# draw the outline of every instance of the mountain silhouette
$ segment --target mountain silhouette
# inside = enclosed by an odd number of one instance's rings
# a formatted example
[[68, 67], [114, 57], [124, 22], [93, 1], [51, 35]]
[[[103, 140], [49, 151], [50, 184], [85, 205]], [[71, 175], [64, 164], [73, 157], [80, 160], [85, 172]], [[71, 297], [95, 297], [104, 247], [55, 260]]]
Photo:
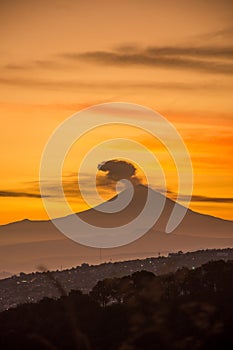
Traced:
[[[132, 200], [125, 209], [113, 214], [99, 211], [99, 209], [104, 209], [105, 203], [101, 204], [95, 208], [93, 208], [77, 214], [83, 220], [91, 224], [103, 227], [115, 227], [126, 224], [137, 217], [143, 208], [147, 199], [148, 191], [151, 193], [154, 203], [158, 203], [161, 201], [166, 201], [161, 215], [153, 228], [153, 231], [165, 232], [166, 225], [176, 202], [170, 199], [146, 186], [140, 184], [135, 186], [134, 187], [134, 192]], [[233, 221], [225, 220], [208, 215], [201, 214], [188, 209], [186, 214], [179, 226], [175, 229], [173, 233], [189, 235], [193, 235], [219, 238], [226, 237], [233, 238]], [[122, 197], [122, 201], [124, 204], [124, 198], [127, 194], [127, 189], [118, 195], [109, 200], [114, 201], [118, 199], [118, 197]], [[184, 209], [183, 205], [179, 205], [180, 209]]]
[[[98, 210], [105, 210], [109, 203], [121, 207], [128, 195], [127, 189], [108, 201], [103, 203], [96, 207], [73, 215], [78, 215], [82, 220], [99, 227], [117, 227], [126, 224], [138, 216], [144, 206], [149, 192], [157, 204], [164, 200], [164, 208], [158, 220], [152, 228], [140, 238], [133, 242], [122, 247], [103, 249], [101, 253], [102, 261], [117, 260], [123, 260], [156, 256], [160, 253], [164, 254], [181, 250], [186, 251], [192, 251], [202, 249], [233, 247], [233, 222], [195, 212], [189, 209], [182, 221], [174, 231], [169, 234], [165, 233], [166, 226], [175, 204], [174, 201], [143, 185], [136, 185], [134, 189], [134, 193], [129, 204], [117, 213], [107, 213]], [[100, 263], [100, 250], [96, 248], [91, 248], [72, 241], [58, 231], [51, 221], [36, 221], [25, 220], [0, 226], [0, 270], [15, 273], [22, 271], [29, 272], [36, 270], [40, 264], [50, 269], [56, 269], [74, 266], [84, 262], [91, 263]], [[181, 204], [179, 209], [184, 210]], [[60, 220], [66, 220], [66, 218], [61, 218]]]

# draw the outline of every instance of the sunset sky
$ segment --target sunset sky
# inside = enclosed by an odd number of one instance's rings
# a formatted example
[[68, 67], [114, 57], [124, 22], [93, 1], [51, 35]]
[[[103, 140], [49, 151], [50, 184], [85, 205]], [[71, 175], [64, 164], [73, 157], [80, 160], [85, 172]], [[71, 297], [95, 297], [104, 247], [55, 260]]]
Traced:
[[[39, 169], [41, 156], [46, 142], [56, 127], [75, 112], [98, 103], [115, 102], [128, 102], [146, 106], [158, 112], [174, 124], [187, 146], [193, 163], [194, 179], [193, 199], [189, 207], [195, 211], [233, 220], [233, 164], [232, 160], [233, 150], [233, 79], [233, 29], [232, 24], [233, 2], [225, 0], [158, 1], [154, 0], [95, 1], [79, 0], [30, 1], [0, 0], [0, 71], [1, 161], [0, 203], [1, 207], [0, 224], [23, 219], [47, 219], [39, 191]], [[97, 130], [93, 135], [84, 137], [81, 146], [75, 144], [64, 165], [65, 189], [74, 209], [78, 211], [88, 208], [79, 197], [75, 198], [69, 186], [75, 183], [78, 165], [90, 148], [106, 139], [106, 135], [114, 137], [130, 136], [152, 151], [162, 161], [170, 197], [174, 197], [177, 189], [177, 181], [173, 164], [168, 163], [165, 150], [147, 134], [129, 129], [118, 128], [105, 131]], [[156, 189], [156, 173], [150, 170], [151, 185]], [[94, 157], [89, 172], [97, 170], [98, 162]], [[129, 146], [122, 143], [121, 148]], [[139, 157], [139, 166], [143, 156]]]

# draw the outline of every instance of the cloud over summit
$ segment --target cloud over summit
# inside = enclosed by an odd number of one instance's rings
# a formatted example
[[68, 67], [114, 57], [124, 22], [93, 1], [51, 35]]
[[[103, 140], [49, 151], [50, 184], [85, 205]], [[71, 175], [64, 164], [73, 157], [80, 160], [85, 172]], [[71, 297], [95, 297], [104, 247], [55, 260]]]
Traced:
[[137, 170], [135, 166], [131, 163], [126, 161], [114, 159], [112, 160], [105, 161], [98, 165], [98, 169], [106, 174], [105, 180], [106, 186], [108, 182], [110, 184], [125, 179], [130, 181], [134, 184], [138, 184], [140, 181], [136, 174]]

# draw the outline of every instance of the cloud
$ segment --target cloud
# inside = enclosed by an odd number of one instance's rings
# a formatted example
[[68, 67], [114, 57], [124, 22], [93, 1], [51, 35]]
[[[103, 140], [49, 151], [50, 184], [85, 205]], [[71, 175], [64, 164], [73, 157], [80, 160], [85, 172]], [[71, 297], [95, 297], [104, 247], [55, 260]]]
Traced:
[[[57, 80], [33, 78], [15, 77], [0, 78], [0, 85], [19, 86], [22, 88], [32, 88], [30, 87], [41, 89], [53, 90], [55, 91], [67, 89], [76, 89], [82, 91], [86, 88], [88, 91], [98, 89], [98, 90], [103, 89], [103, 90], [110, 89], [133, 89], [133, 90], [145, 88], [145, 89], [160, 90], [174, 89], [184, 91], [191, 90], [206, 90], [207, 88], [213, 90], [220, 90], [227, 87], [231, 88], [230, 86], [220, 82], [216, 83], [211, 81], [207, 81], [202, 83], [197, 82], [195, 83], [191, 82], [189, 83], [169, 81], [166, 82], [156, 81], [100, 81], [102, 82], [94, 81], [64, 80], [57, 79]], [[106, 99], [104, 100], [95, 101], [89, 104], [90, 105], [104, 102], [111, 101], [111, 98], [106, 101]], [[111, 97], [114, 101], [115, 96]]]
[[160, 47], [153, 47], [153, 46], [146, 49], [145, 52], [152, 55], [156, 55], [160, 54], [172, 56], [176, 56], [181, 57], [179, 56], [188, 57], [194, 57], [195, 59], [204, 58], [209, 58], [213, 59], [217, 57], [222, 57], [220, 58], [228, 59], [233, 58], [233, 51], [232, 47], [207, 47], [209, 46], [201, 47], [171, 47], [171, 46], [159, 48]]
[[105, 177], [99, 178], [99, 181], [98, 186], [111, 185], [123, 179], [129, 180], [130, 181], [135, 185], [140, 183], [140, 179], [137, 175], [137, 170], [135, 166], [131, 163], [126, 161], [114, 159], [112, 160], [105, 161], [98, 165], [98, 170], [105, 173], [106, 175]]
[[[124, 44], [124, 43], [111, 50], [106, 50], [79, 52], [65, 52], [54, 56], [50, 59], [33, 60], [28, 62], [16, 62], [6, 64], [2, 70], [16, 72], [43, 69], [67, 70], [81, 69], [80, 63], [84, 62], [99, 65], [115, 66], [124, 68], [143, 66], [149, 68], [175, 69], [193, 71], [197, 71], [205, 73], [233, 74], [233, 65], [232, 61], [233, 55], [233, 50], [232, 45], [220, 46], [213, 45], [199, 46], [165, 46], [161, 47], [157, 46], [142, 47], [136, 44]], [[47, 87], [53, 89], [58, 89], [65, 87], [77, 87], [84, 88], [109, 86], [110, 87], [117, 87], [124, 86], [137, 88], [141, 86], [139, 82], [101, 82], [70, 80], [46, 80], [18, 77], [13, 78], [6, 77], [2, 77], [0, 83], [7, 84], [12, 84], [24, 86], [27, 85], [35, 85], [39, 87]], [[210, 41], [212, 37], [224, 35], [232, 36], [233, 27], [229, 27], [213, 33], [206, 34], [206, 41]], [[142, 82], [142, 86], [163, 88], [170, 87], [169, 82], [167, 84], [156, 82]], [[188, 84], [178, 84], [178, 88], [188, 88]]]
[[[0, 191], [0, 197], [20, 197], [37, 198], [42, 198], [40, 194], [38, 193], [23, 192], [17, 191]], [[48, 197], [50, 196], [45, 196]]]
[[45, 60], [41, 59], [43, 60], [36, 60], [19, 64], [12, 63], [8, 64], [7, 64], [3, 67], [8, 70], [19, 70], [38, 69], [50, 69], [48, 70], [55, 69], [59, 69], [63, 66], [64, 62], [62, 62], [59, 60]]
[[224, 203], [233, 203], [233, 197], [209, 197], [197, 195], [193, 195], [192, 197], [192, 201], [201, 202], [207, 202]]
[[5, 69], [10, 70], [22, 70], [28, 68], [28, 65], [14, 64], [8, 64], [4, 66]]
[[161, 47], [152, 46], [147, 48], [140, 49], [136, 46], [131, 46], [127, 47], [123, 46], [113, 51], [92, 51], [80, 53], [67, 53], [62, 55], [64, 58], [76, 61], [80, 60], [101, 65], [109, 65], [123, 67], [143, 66], [153, 68], [158, 68], [181, 69], [197, 71], [209, 73], [233, 74], [233, 63], [229, 60], [233, 58], [233, 51], [232, 47]]
[[[133, 164], [125, 161], [113, 159], [102, 163], [97, 168], [106, 175], [97, 177], [97, 181], [96, 185], [100, 194], [103, 194], [110, 190], [115, 191], [116, 182], [122, 179], [126, 179], [131, 181], [135, 185], [142, 183], [141, 179], [137, 175], [137, 170]], [[48, 188], [47, 195], [42, 197], [40, 193], [25, 191], [0, 191], [0, 197], [31, 198], [50, 198], [56, 201], [60, 198], [57, 187], [52, 181], [47, 183]], [[77, 179], [75, 173], [70, 173], [65, 176], [66, 180], [62, 182], [65, 194], [69, 198], [76, 201], [80, 201], [81, 192], [78, 186]], [[212, 197], [197, 195], [192, 195], [192, 202], [227, 203], [233, 203], [233, 197]], [[92, 189], [88, 190], [88, 186], [92, 177], [88, 174], [81, 174], [84, 178], [83, 182], [86, 181], [86, 188], [85, 193], [91, 195], [93, 194]], [[171, 199], [176, 200], [178, 194], [170, 190], [159, 189], [155, 189], [162, 194], [167, 193]], [[179, 199], [184, 202], [190, 199], [185, 195], [180, 194]], [[36, 189], [39, 185], [39, 181], [32, 181], [27, 183], [30, 185], [33, 184]]]
[[[220, 203], [233, 203], [233, 197], [212, 197], [197, 195], [192, 195], [192, 197], [191, 201], [194, 202], [203, 202]], [[179, 195], [179, 199], [182, 201], [188, 201], [191, 199], [185, 195], [181, 195], [183, 194]], [[177, 198], [177, 194], [171, 191], [168, 192], [171, 198], [175, 199]]]
[[224, 38], [225, 40], [227, 39], [232, 42], [233, 38], [233, 26], [229, 26], [221, 29], [217, 31], [206, 33], [201, 35], [200, 38], [203, 39], [209, 40], [218, 38], [220, 39]]
[[[84, 196], [87, 195], [91, 197], [95, 196], [94, 187], [98, 188], [99, 195], [104, 194], [112, 191], [115, 192], [116, 188], [115, 189], [116, 181], [108, 179], [104, 176], [97, 176], [96, 183], [92, 183], [93, 179], [92, 175], [88, 173], [82, 173], [78, 175], [81, 180], [82, 184], [82, 189], [85, 188]], [[69, 172], [62, 175], [62, 185], [65, 196], [67, 198], [73, 202], [83, 202], [82, 198], [83, 194], [79, 186], [78, 178], [77, 173], [73, 172]], [[63, 194], [60, 187], [57, 183], [57, 181], [53, 181], [52, 179], [43, 181], [44, 185], [43, 187], [46, 192], [46, 196], [42, 196], [48, 198], [58, 203], [63, 198]], [[24, 182], [23, 185], [27, 187], [27, 191], [23, 192], [26, 194], [33, 192], [39, 192], [40, 182], [36, 180], [32, 181]], [[40, 198], [40, 194], [35, 198]], [[27, 197], [31, 197], [28, 194]]]

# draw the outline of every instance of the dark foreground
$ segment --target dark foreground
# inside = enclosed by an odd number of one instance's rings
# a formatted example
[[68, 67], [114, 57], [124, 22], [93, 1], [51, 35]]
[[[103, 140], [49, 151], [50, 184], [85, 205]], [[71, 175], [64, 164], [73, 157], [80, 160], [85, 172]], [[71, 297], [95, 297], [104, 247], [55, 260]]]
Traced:
[[[123, 350], [156, 349], [163, 350], [167, 349], [212, 350], [219, 349], [224, 350], [233, 348], [232, 330], [233, 326], [233, 261], [225, 262], [221, 260], [208, 263], [198, 268], [189, 270], [184, 268], [170, 274], [158, 276], [146, 271], [137, 272], [130, 276], [119, 278], [108, 279], [98, 282], [88, 296], [78, 291], [71, 291], [69, 295], [64, 295], [58, 300], [46, 298], [36, 304], [26, 304], [10, 310], [0, 313], [0, 349], [60, 349], [65, 350], [74, 349]], [[64, 294], [63, 286], [51, 274], [51, 283], [54, 283], [59, 291]]]

